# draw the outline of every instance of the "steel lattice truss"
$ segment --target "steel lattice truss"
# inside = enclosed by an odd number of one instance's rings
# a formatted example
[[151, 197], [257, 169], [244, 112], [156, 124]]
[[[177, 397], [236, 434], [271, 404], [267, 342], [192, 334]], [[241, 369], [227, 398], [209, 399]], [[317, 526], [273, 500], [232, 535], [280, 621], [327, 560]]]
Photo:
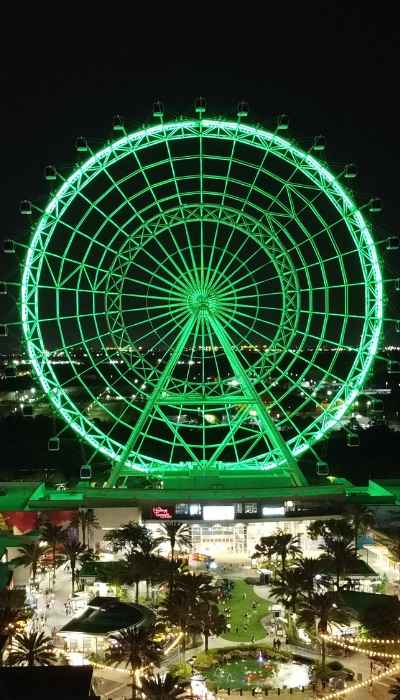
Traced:
[[[114, 464], [110, 483], [115, 484], [118, 475], [134, 470], [162, 472], [174, 465], [205, 469], [287, 468], [296, 484], [304, 483], [295, 458], [321, 439], [346, 412], [362, 386], [376, 352], [382, 321], [382, 279], [376, 250], [364, 218], [339, 181], [319, 161], [276, 134], [235, 122], [200, 119], [161, 124], [124, 136], [84, 161], [53, 196], [34, 230], [25, 261], [22, 288], [22, 317], [24, 334], [35, 373], [56, 410], [79, 435]], [[330, 383], [330, 401], [321, 401], [321, 389]], [[69, 362], [69, 371], [51, 361], [57, 356]]]

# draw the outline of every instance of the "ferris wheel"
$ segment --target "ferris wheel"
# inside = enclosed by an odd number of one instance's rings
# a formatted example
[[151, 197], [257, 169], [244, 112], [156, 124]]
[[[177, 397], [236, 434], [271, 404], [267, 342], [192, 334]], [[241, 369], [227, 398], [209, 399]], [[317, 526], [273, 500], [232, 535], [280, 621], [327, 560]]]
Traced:
[[[20, 299], [23, 333], [35, 376], [55, 410], [80, 438], [108, 459], [112, 466], [108, 485], [116, 486], [124, 476], [138, 472], [165, 474], [169, 470], [234, 471], [283, 469], [295, 486], [306, 483], [296, 460], [339, 424], [361, 391], [377, 349], [383, 321], [382, 277], [378, 255], [367, 221], [346, 187], [357, 172], [350, 164], [336, 178], [321, 160], [325, 146], [324, 137], [316, 137], [306, 151], [287, 138], [288, 119], [281, 114], [273, 131], [246, 124], [247, 105], [240, 103], [236, 120], [206, 118], [204, 99], [197, 100], [195, 117], [164, 122], [162, 103], [155, 103], [154, 116], [159, 122], [129, 133], [120, 117], [113, 118], [114, 139], [99, 150], [91, 149], [85, 137], [76, 140], [80, 163], [67, 176], [49, 165], [45, 175], [55, 188], [46, 207], [39, 212], [24, 259]], [[36, 212], [31, 202], [22, 202], [21, 213]], [[370, 212], [379, 209], [379, 200], [370, 200]]]

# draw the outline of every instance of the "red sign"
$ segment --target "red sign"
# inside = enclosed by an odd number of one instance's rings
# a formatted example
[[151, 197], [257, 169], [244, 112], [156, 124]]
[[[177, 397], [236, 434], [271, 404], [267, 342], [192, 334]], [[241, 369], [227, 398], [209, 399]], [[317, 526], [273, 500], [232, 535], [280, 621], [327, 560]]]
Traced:
[[172, 509], [164, 507], [159, 506], [155, 506], [153, 507], [152, 508], [152, 513], [155, 518], [164, 520], [171, 519], [173, 518], [173, 514]]

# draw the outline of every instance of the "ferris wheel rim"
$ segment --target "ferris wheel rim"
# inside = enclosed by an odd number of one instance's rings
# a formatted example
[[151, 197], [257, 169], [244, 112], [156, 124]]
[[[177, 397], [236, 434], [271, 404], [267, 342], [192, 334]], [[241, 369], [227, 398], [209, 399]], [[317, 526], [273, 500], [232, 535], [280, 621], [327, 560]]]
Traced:
[[[326, 420], [319, 434], [315, 434], [314, 444], [341, 418], [354, 400], [361, 388], [376, 353], [383, 320], [383, 300], [382, 277], [378, 258], [372, 236], [361, 212], [328, 169], [313, 157], [274, 133], [239, 123], [220, 120], [203, 119], [172, 122], [146, 128], [132, 133], [102, 149], [88, 159], [75, 171], [70, 175], [50, 201], [38, 223], [31, 240], [26, 257], [21, 288], [21, 312], [23, 331], [29, 354], [37, 376], [43, 388], [57, 410], [74, 430], [100, 451], [114, 460], [119, 455], [100, 444], [88, 434], [84, 427], [85, 419], [76, 422], [71, 421], [71, 417], [64, 409], [54, 390], [48, 385], [35, 356], [34, 346], [29, 337], [30, 295], [29, 289], [32, 257], [35, 253], [43, 229], [43, 225], [68, 195], [70, 187], [75, 194], [74, 188], [80, 177], [86, 173], [92, 173], [92, 177], [96, 177], [96, 164], [110, 157], [113, 151], [133, 143], [144, 142], [143, 149], [153, 141], [169, 132], [176, 132], [176, 139], [182, 138], [183, 132], [188, 132], [186, 138], [197, 138], [196, 129], [200, 125], [205, 129], [217, 129], [228, 137], [229, 133], [237, 138], [253, 139], [253, 146], [257, 147], [255, 139], [264, 140], [285, 149], [295, 157], [301, 160], [308, 168], [307, 176], [319, 186], [321, 180], [331, 187], [343, 204], [343, 209], [350, 211], [354, 221], [353, 225], [357, 227], [370, 258], [375, 299], [372, 305], [376, 315], [370, 315], [369, 323], [373, 326], [370, 338], [366, 346], [368, 350], [356, 383], [345, 398], [341, 407], [335, 411], [335, 419], [325, 415]], [[298, 444], [293, 446], [293, 454], [298, 455], [308, 449], [307, 445]], [[167, 464], [161, 460], [157, 460], [161, 465]], [[366, 332], [364, 323], [363, 340]], [[90, 427], [93, 431], [93, 425], [89, 420]], [[215, 136], [215, 138], [225, 138], [225, 136]], [[58, 379], [53, 375], [56, 384]], [[111, 443], [119, 444], [111, 439]]]

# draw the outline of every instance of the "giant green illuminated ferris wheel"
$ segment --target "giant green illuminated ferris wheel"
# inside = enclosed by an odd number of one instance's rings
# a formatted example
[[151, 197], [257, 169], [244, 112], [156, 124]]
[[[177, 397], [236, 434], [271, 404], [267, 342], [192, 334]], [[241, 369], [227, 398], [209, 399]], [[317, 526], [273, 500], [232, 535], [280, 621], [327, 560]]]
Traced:
[[141, 471], [161, 474], [173, 470], [285, 470], [295, 485], [305, 483], [296, 458], [315, 444], [341, 420], [362, 387], [377, 348], [382, 322], [382, 279], [376, 250], [365, 219], [347, 192], [344, 178], [353, 176], [350, 168], [336, 178], [311, 152], [323, 149], [321, 138], [306, 152], [281, 136], [285, 120], [272, 132], [244, 124], [241, 113], [237, 121], [205, 118], [201, 101], [195, 118], [164, 123], [159, 109], [160, 123], [129, 134], [118, 121], [119, 138], [95, 153], [82, 138], [77, 143], [84, 160], [54, 193], [34, 229], [25, 260], [22, 289], [22, 327], [34, 370], [53, 407], [79, 436], [112, 462], [109, 485], [117, 485], [119, 477]]

